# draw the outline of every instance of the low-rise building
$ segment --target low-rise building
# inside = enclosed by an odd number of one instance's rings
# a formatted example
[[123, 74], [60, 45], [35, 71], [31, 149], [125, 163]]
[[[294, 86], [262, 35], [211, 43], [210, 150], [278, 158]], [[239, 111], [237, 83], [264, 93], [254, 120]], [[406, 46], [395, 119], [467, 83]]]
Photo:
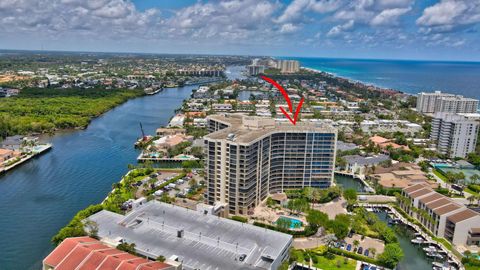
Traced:
[[408, 146], [402, 145], [395, 143], [390, 139], [389, 139], [379, 136], [376, 135], [368, 139], [370, 141], [380, 148], [385, 152], [388, 152], [390, 148], [394, 150], [399, 150], [409, 151], [410, 149]]
[[375, 168], [375, 170], [372, 175], [368, 176], [374, 181], [384, 188], [404, 188], [415, 184], [422, 183], [427, 183], [432, 188], [438, 188], [439, 184], [434, 181], [431, 181], [421, 169], [418, 165], [411, 163], [407, 163], [399, 162], [387, 167], [380, 166]]
[[360, 123], [360, 127], [364, 133], [390, 132], [397, 132], [408, 133], [409, 135], [413, 135], [418, 132], [422, 131], [422, 126], [405, 120], [390, 120], [381, 119], [377, 120], [369, 121], [371, 120], [365, 120]]
[[121, 241], [129, 243], [135, 243], [135, 250], [138, 254], [151, 258], [156, 258], [161, 255], [167, 258], [174, 256], [183, 264], [184, 269], [190, 270], [197, 269], [226, 269], [233, 270], [260, 269], [273, 270], [278, 268], [282, 262], [288, 258], [289, 250], [292, 244], [292, 236], [252, 225], [223, 218], [197, 211], [156, 201], [150, 201], [135, 209], [125, 216], [104, 210], [92, 215], [88, 219], [98, 224], [98, 235], [101, 241], [115, 245]]
[[[66, 239], [51, 252], [43, 261], [42, 270], [78, 269], [91, 270], [129, 269], [158, 270], [182, 270], [181, 263], [167, 259], [165, 262], [154, 261], [139, 257], [117, 249], [113, 247], [106, 245], [100, 241], [90, 237], [77, 237]], [[157, 258], [149, 258], [154, 260]]]
[[0, 163], [2, 163], [13, 158], [16, 158], [21, 156], [21, 153], [17, 151], [8, 149], [0, 149]]
[[215, 103], [217, 104], [212, 104], [212, 109], [215, 111], [222, 112], [226, 112], [231, 111], [233, 107], [232, 104], [228, 103]]
[[368, 169], [378, 165], [383, 162], [389, 161], [390, 157], [386, 155], [380, 154], [379, 155], [369, 156], [351, 155], [343, 156], [343, 158], [346, 162], [346, 166], [345, 171], [351, 174], [360, 175], [366, 175]]
[[400, 207], [409, 215], [417, 219], [420, 223], [438, 237], [445, 238], [453, 244], [459, 246], [478, 245], [479, 241], [478, 231], [480, 231], [480, 214], [453, 200], [436, 192], [426, 183], [421, 183], [404, 188], [401, 193], [402, 197], [399, 201]]

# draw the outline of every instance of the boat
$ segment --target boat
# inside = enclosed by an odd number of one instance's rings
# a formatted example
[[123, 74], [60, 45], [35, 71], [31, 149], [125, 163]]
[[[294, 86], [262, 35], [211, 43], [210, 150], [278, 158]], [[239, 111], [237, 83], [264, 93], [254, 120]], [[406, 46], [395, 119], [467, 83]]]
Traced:
[[154, 95], [158, 93], [163, 89], [161, 88], [157, 88], [159, 89], [154, 90], [150, 88], [151, 89], [146, 89], [144, 90], [147, 95]]
[[424, 250], [424, 251], [428, 253], [430, 253], [437, 252], [437, 248], [435, 246], [431, 245], [422, 249]]
[[426, 240], [421, 237], [417, 237], [413, 239], [412, 238], [411, 243], [416, 244], [421, 244], [425, 242], [425, 241]]

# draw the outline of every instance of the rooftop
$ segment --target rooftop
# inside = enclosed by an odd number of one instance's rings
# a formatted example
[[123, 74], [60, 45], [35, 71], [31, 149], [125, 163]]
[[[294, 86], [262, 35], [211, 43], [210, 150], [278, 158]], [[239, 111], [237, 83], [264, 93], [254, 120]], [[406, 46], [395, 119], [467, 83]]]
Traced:
[[384, 161], [390, 160], [390, 157], [386, 155], [381, 154], [379, 155], [371, 156], [363, 157], [365, 156], [355, 155], [348, 155], [343, 157], [349, 164], [366, 165], [375, 165], [380, 163]]
[[218, 131], [206, 135], [204, 138], [216, 140], [226, 139], [233, 135], [233, 141], [234, 141], [240, 144], [248, 144], [267, 136], [272, 133], [280, 132], [301, 133], [307, 132], [316, 133], [336, 133], [336, 129], [329, 125], [323, 123], [313, 124], [314, 123], [299, 122], [295, 125], [293, 125], [289, 122], [277, 122], [273, 119], [269, 118], [247, 116], [236, 114], [227, 114], [225, 115], [212, 115], [207, 118], [226, 124], [228, 127]]
[[[261, 268], [268, 269], [272, 261], [281, 256], [281, 252], [291, 244], [292, 236], [243, 223], [210, 215], [180, 207], [155, 201], [151, 201], [134, 210], [125, 216], [104, 210], [93, 215], [89, 219], [95, 221], [99, 226], [98, 234], [102, 241], [116, 243], [120, 238], [129, 243], [135, 243], [137, 251], [141, 254], [154, 258], [160, 255], [167, 257], [174, 255], [178, 256], [185, 269], [257, 269]], [[247, 256], [242, 263], [238, 259], [243, 253]], [[183, 236], [178, 237], [179, 231], [183, 230]]]
[[448, 220], [454, 223], [456, 223], [472, 218], [476, 216], [478, 217], [479, 215], [480, 214], [470, 209], [466, 209], [462, 211], [447, 217]]
[[175, 267], [166, 263], [151, 261], [127, 253], [106, 245], [95, 239], [88, 237], [78, 237], [74, 238], [67, 238], [58, 246], [44, 259], [43, 263], [57, 270], [66, 269], [64, 270], [75, 269], [91, 270], [122, 269], [132, 269], [171, 270]]

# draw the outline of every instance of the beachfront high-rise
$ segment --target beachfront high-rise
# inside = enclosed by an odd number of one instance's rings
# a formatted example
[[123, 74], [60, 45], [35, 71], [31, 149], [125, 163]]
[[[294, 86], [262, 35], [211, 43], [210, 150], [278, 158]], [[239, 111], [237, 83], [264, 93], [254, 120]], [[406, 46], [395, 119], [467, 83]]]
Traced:
[[270, 194], [282, 192], [286, 190], [307, 187], [327, 188], [332, 184], [334, 173], [337, 134], [336, 129], [328, 125], [317, 126], [313, 124], [299, 122], [296, 126], [289, 123], [277, 123], [274, 119], [233, 115], [213, 115], [208, 117], [208, 128], [211, 133], [205, 136], [206, 154], [206, 166], [207, 200], [209, 204], [221, 203], [227, 206], [229, 213], [243, 215], [258, 205]]
[[432, 93], [426, 93], [422, 92], [418, 94], [416, 108], [418, 112], [423, 113], [434, 113], [438, 112], [459, 113], [476, 113], [478, 109], [479, 100], [470, 98], [466, 98], [460, 95], [456, 95], [445, 93], [440, 92], [442, 91], [436, 91]]

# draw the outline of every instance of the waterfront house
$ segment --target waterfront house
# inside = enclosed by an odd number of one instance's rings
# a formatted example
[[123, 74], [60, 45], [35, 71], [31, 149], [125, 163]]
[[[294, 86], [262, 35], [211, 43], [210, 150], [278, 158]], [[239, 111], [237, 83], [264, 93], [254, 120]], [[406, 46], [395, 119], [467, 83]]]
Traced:
[[180, 134], [186, 134], [186, 129], [180, 128], [158, 128], [156, 131], [156, 135], [159, 136], [175, 135]]
[[9, 160], [13, 158], [20, 157], [21, 153], [13, 150], [0, 148], [0, 163], [2, 163]]
[[378, 155], [370, 156], [351, 155], [343, 156], [343, 158], [346, 162], [345, 171], [350, 174], [359, 175], [366, 175], [368, 169], [390, 160], [389, 156], [381, 154]]
[[10, 136], [5, 138], [1, 143], [1, 147], [7, 149], [14, 150], [18, 150], [22, 147], [23, 141], [23, 136], [19, 135], [13, 135], [15, 136]]

